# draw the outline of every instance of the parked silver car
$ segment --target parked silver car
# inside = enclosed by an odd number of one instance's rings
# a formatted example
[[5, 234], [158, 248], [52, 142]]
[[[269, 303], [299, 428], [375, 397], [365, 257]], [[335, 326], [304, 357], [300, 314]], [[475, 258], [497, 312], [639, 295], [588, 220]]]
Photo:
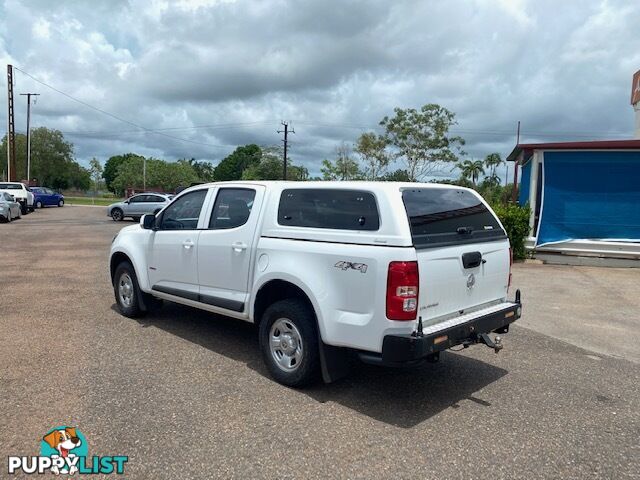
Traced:
[[7, 222], [11, 222], [13, 219], [21, 217], [21, 207], [19, 203], [15, 201], [13, 196], [5, 192], [0, 192], [0, 219]]
[[173, 197], [173, 195], [162, 194], [158, 193], [143, 193], [135, 195], [124, 201], [115, 203], [108, 206], [107, 213], [114, 221], [121, 221], [126, 217], [130, 217], [137, 221], [145, 214], [155, 214], [167, 205]]

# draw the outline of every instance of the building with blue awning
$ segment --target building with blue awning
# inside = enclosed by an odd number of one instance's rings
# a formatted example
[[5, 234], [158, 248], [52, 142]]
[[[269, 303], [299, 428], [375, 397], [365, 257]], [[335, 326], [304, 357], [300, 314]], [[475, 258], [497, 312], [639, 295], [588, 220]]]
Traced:
[[517, 145], [507, 159], [518, 163], [520, 170], [520, 185], [518, 203], [530, 205], [532, 211], [530, 219], [531, 234], [527, 241], [528, 248], [541, 252], [629, 259], [640, 259], [640, 140], [599, 141], [523, 144]]

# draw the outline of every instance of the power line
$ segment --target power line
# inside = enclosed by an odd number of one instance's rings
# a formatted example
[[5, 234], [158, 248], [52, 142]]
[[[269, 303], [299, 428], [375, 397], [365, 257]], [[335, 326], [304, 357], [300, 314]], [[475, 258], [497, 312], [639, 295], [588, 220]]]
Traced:
[[177, 137], [158, 131], [153, 130], [123, 118], [104, 110], [94, 106], [62, 91], [38, 79], [27, 72], [15, 66], [14, 68], [38, 83], [39, 83], [76, 102], [119, 121], [130, 125], [150, 133], [163, 136], [180, 141], [204, 146], [215, 147], [228, 148], [228, 146], [216, 145], [195, 141], [179, 137]]

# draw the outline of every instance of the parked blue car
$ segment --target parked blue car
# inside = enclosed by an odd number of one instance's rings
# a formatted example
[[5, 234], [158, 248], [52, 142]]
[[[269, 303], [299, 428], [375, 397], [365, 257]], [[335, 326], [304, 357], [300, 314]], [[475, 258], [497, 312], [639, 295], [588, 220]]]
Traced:
[[37, 208], [41, 208], [45, 206], [56, 206], [60, 207], [64, 206], [64, 196], [48, 188], [44, 187], [30, 187], [31, 192], [34, 194], [34, 206]]

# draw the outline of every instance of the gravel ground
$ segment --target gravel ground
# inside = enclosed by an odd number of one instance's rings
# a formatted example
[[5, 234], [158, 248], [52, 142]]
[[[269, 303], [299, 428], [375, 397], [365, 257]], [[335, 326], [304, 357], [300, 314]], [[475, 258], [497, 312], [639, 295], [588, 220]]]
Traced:
[[[76, 425], [88, 439], [90, 455], [129, 455], [125, 478], [378, 478], [527, 479], [544, 478], [607, 479], [640, 478], [640, 413], [638, 336], [640, 297], [639, 270], [515, 265], [514, 284], [523, 288], [524, 316], [505, 338], [505, 349], [498, 355], [482, 346], [443, 355], [440, 363], [406, 371], [361, 365], [345, 380], [300, 391], [288, 389], [270, 380], [261, 362], [253, 326], [172, 304], [138, 322], [118, 315], [108, 277], [108, 246], [114, 234], [127, 223], [114, 223], [98, 208], [68, 207], [36, 212], [10, 224], [0, 225], [0, 393], [1, 459], [11, 455], [37, 455], [41, 437], [55, 425]], [[7, 476], [6, 462], [0, 471]]]

